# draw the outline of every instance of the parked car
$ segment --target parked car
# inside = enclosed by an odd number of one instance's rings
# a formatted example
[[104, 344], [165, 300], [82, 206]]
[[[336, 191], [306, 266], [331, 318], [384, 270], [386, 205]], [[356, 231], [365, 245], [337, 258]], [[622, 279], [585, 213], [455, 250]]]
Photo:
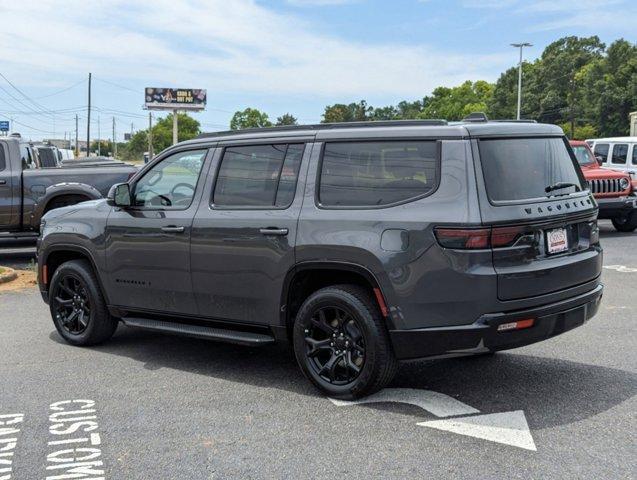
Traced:
[[138, 171], [136, 167], [118, 164], [95, 166], [62, 167], [56, 166], [47, 167], [43, 165], [42, 156], [52, 154], [52, 150], [43, 146], [35, 147], [16, 138], [0, 138], [0, 233], [7, 234], [35, 233], [39, 231], [41, 217], [47, 212], [58, 207], [76, 204], [83, 201], [104, 198], [113, 184], [125, 181]]
[[66, 161], [73, 160], [75, 159], [75, 155], [73, 150], [71, 149], [58, 149], [60, 161], [62, 162]]
[[582, 325], [597, 312], [603, 289], [600, 279], [602, 255], [597, 224], [597, 208], [561, 128], [552, 125], [490, 122], [485, 120], [450, 124], [444, 121], [379, 122], [259, 129], [206, 135], [173, 146], [156, 157], [128, 182], [114, 186], [106, 199], [51, 211], [45, 216], [38, 246], [38, 274], [40, 289], [59, 334], [71, 345], [92, 345], [109, 339], [120, 322], [133, 327], [255, 346], [288, 341], [305, 376], [332, 397], [355, 398], [377, 391], [393, 379], [399, 360], [448, 355], [482, 354], [532, 344]]
[[596, 158], [601, 166], [633, 173], [637, 171], [637, 137], [614, 137], [612, 138], [588, 139], [586, 141], [592, 149]]
[[637, 200], [630, 175], [625, 171], [606, 168], [601, 168], [588, 144], [582, 141], [570, 141], [571, 145], [591, 190], [599, 206], [599, 213], [598, 218], [611, 220], [616, 230], [624, 232], [633, 232], [637, 227]]

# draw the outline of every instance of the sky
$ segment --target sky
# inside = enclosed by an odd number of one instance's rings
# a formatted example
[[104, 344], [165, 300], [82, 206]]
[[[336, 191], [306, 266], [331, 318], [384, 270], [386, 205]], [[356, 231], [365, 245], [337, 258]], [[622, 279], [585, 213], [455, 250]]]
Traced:
[[637, 42], [637, 2], [633, 0], [183, 0], [64, 0], [0, 0], [0, 120], [14, 119], [15, 130], [32, 139], [57, 138], [74, 135], [76, 113], [79, 118], [80, 140], [86, 137], [88, 71], [92, 73], [92, 138], [97, 138], [99, 121], [101, 138], [111, 138], [114, 117], [118, 141], [127, 132], [147, 127], [148, 116], [143, 107], [145, 87], [207, 88], [207, 110], [194, 114], [204, 131], [226, 130], [233, 112], [252, 106], [266, 112], [272, 119], [291, 112], [302, 123], [319, 123], [325, 105], [363, 100], [378, 107], [421, 98], [438, 86], [455, 86], [466, 80], [496, 81], [501, 72], [517, 64], [519, 52], [509, 44], [526, 41], [535, 45], [525, 51], [525, 59], [537, 59], [546, 45], [565, 35], [598, 36], [607, 44], [619, 38]]

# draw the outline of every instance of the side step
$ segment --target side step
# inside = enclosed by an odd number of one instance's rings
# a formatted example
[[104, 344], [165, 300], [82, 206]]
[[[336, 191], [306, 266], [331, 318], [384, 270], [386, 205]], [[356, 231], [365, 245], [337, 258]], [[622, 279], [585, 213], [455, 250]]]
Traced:
[[156, 320], [141, 318], [124, 317], [120, 320], [127, 326], [162, 332], [220, 341], [237, 344], [251, 346], [259, 346], [275, 343], [274, 337], [266, 334], [231, 330], [213, 327], [196, 325], [192, 325], [161, 320]]

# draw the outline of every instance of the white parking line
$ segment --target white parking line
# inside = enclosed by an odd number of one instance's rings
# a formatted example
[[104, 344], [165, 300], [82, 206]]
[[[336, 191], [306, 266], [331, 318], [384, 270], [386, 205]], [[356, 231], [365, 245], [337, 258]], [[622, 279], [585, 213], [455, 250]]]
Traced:
[[604, 265], [603, 268], [613, 270], [615, 270], [622, 273], [637, 273], [637, 268], [624, 266], [625, 265]]
[[20, 427], [24, 420], [24, 414], [2, 414], [0, 417], [0, 480], [9, 480], [12, 478], [13, 464], [13, 458], [18, 440], [17, 434], [20, 432]]

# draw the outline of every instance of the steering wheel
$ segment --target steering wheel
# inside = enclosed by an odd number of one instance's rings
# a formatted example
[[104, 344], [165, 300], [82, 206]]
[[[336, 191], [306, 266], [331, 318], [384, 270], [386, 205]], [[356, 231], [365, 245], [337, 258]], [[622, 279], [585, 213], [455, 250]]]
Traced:
[[170, 193], [172, 197], [173, 196], [176, 194], [176, 190], [182, 187], [185, 187], [191, 190], [193, 190], [192, 191], [194, 195], [195, 187], [187, 183], [183, 182], [179, 183], [178, 183], [171, 189]]

